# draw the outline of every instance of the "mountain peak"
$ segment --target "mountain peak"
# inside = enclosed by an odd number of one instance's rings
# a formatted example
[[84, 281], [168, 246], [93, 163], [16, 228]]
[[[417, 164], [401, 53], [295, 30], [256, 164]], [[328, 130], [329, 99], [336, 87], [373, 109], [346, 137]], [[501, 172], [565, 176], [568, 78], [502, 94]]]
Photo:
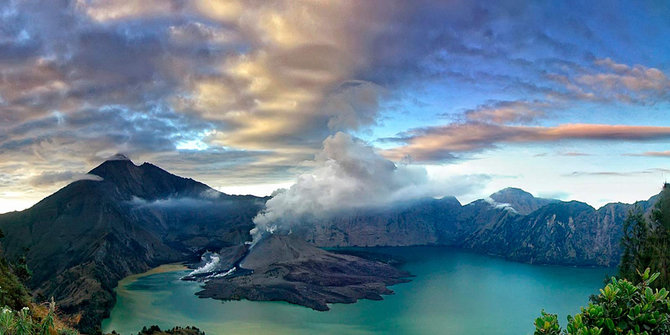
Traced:
[[89, 170], [89, 174], [97, 175], [105, 179], [111, 178], [118, 175], [122, 174], [126, 174], [130, 171], [136, 169], [137, 167], [133, 162], [124, 155], [120, 154], [116, 154], [105, 161], [90, 171]]
[[135, 164], [124, 155], [119, 154], [114, 156], [119, 159], [107, 160], [89, 172], [89, 174], [100, 176], [108, 184], [113, 184], [117, 191], [125, 198], [138, 197], [144, 199], [164, 199], [170, 197], [191, 197], [198, 198], [202, 196], [203, 192], [212, 190], [207, 186], [194, 180], [180, 177], [172, 174], [150, 163], [145, 163], [139, 166]]
[[105, 160], [107, 161], [132, 161], [126, 155], [121, 153], [118, 153], [114, 155]]
[[492, 194], [491, 194], [490, 198], [496, 202], [502, 204], [508, 204], [518, 212], [523, 215], [526, 215], [540, 208], [549, 203], [553, 202], [554, 200], [539, 198], [534, 197], [531, 193], [525, 191], [519, 188], [508, 187]]
[[500, 202], [507, 202], [506, 199], [511, 198], [535, 198], [531, 193], [527, 192], [519, 188], [509, 187], [498, 191], [489, 196], [494, 200]]

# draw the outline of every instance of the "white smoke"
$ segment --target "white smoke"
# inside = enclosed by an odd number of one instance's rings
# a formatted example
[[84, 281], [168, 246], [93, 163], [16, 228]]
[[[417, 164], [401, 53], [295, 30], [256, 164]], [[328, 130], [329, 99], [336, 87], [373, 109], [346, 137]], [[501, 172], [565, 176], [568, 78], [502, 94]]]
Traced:
[[219, 254], [207, 252], [201, 256], [201, 261], [205, 263], [204, 265], [190, 272], [188, 276], [194, 276], [194, 275], [210, 273], [218, 270], [220, 263], [220, 258]]
[[510, 211], [514, 213], [518, 213], [518, 212], [511, 204], [507, 203], [500, 203], [489, 197], [483, 199], [493, 207], [497, 209], [504, 209]]
[[301, 174], [290, 188], [278, 191], [266, 204], [266, 208], [254, 218], [255, 227], [251, 232], [256, 243], [265, 233], [290, 233], [293, 227], [306, 223], [313, 224], [320, 220], [340, 212], [359, 208], [369, 208], [387, 205], [399, 201], [405, 201], [429, 197], [439, 197], [447, 195], [458, 195], [469, 192], [477, 182], [477, 178], [459, 176], [443, 180], [430, 180], [424, 167], [405, 165], [397, 165], [376, 153], [374, 148], [362, 141], [347, 134], [339, 132], [323, 141], [323, 149], [314, 159], [315, 168], [309, 173]]

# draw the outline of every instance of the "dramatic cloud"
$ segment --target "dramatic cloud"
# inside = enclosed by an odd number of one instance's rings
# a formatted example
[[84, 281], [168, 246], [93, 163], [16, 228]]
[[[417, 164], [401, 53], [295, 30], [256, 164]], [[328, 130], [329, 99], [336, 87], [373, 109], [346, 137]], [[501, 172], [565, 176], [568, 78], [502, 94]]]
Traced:
[[466, 119], [473, 122], [486, 122], [502, 124], [509, 123], [528, 123], [534, 121], [538, 118], [545, 117], [547, 109], [551, 108], [551, 104], [547, 102], [535, 101], [498, 101], [493, 103], [480, 106], [478, 108], [467, 110], [465, 114]]
[[[396, 0], [344, 1], [106, 0], [8, 0], [0, 4], [0, 194], [19, 195], [34, 202], [56, 189], [57, 184], [31, 183], [31, 177], [68, 171], [86, 171], [115, 152], [126, 152], [136, 160], [154, 161], [167, 169], [205, 181], [215, 187], [236, 184], [284, 183], [308, 168], [303, 164], [318, 151], [324, 139], [341, 130], [372, 141], [400, 133], [407, 135], [389, 157], [402, 159], [425, 146], [425, 159], [449, 163], [453, 152], [477, 151], [512, 139], [513, 125], [525, 135], [525, 126], [595, 123], [633, 124], [629, 118], [611, 121], [617, 107], [659, 108], [630, 111], [630, 115], [661, 113], [668, 102], [667, 53], [667, 5], [656, 4], [653, 10], [640, 10], [638, 3], [577, 2], [561, 5], [550, 2], [538, 4], [513, 1], [402, 1]], [[453, 140], [439, 154], [412, 129], [443, 128], [450, 132], [473, 130], [471, 143]], [[456, 123], [438, 126], [446, 119]]]
[[572, 77], [558, 76], [553, 78], [564, 84], [569, 91], [575, 93], [577, 97], [587, 100], [616, 101], [634, 104], [652, 104], [670, 100], [670, 80], [662, 70], [656, 68], [639, 65], [629, 65], [617, 63], [609, 58], [595, 60], [595, 64], [605, 72], [590, 71], [591, 73], [576, 75]]
[[[363, 130], [377, 123], [383, 88], [371, 82], [358, 80], [355, 73], [366, 61], [367, 43], [390, 18], [390, 14], [376, 9], [374, 4], [346, 1], [334, 3], [298, 2], [294, 1], [234, 3], [226, 1], [83, 1], [11, 1], [1, 4], [0, 45], [0, 159], [20, 165], [37, 159], [52, 162], [54, 171], [34, 171], [53, 173], [74, 168], [87, 167], [116, 152], [122, 151], [145, 160], [159, 158], [165, 162], [179, 161], [189, 150], [202, 153], [211, 164], [208, 168], [214, 170], [237, 152], [238, 161], [226, 161], [229, 170], [252, 164], [238, 180], [248, 176], [252, 182], [289, 177], [291, 169], [314, 154], [325, 137], [339, 130]], [[66, 158], [73, 161], [66, 165], [56, 165]]]
[[30, 183], [34, 186], [47, 186], [57, 184], [63, 184], [72, 182], [78, 180], [89, 180], [100, 181], [103, 179], [98, 176], [85, 173], [81, 173], [69, 172], [56, 172], [55, 173], [47, 172], [34, 177], [30, 178]]
[[427, 162], [440, 161], [455, 157], [453, 153], [478, 151], [495, 147], [500, 144], [507, 143], [522, 143], [551, 142], [559, 140], [587, 140], [610, 141], [650, 141], [670, 139], [670, 127], [635, 126], [589, 124], [568, 124], [550, 127], [512, 126], [478, 123], [466, 123], [443, 126], [414, 129], [392, 140], [407, 143], [403, 146], [386, 150], [384, 156], [398, 160], [408, 157], [415, 161]]
[[339, 132], [323, 141], [323, 150], [315, 157], [313, 170], [298, 177], [294, 185], [287, 189], [278, 191], [266, 204], [265, 210], [254, 219], [256, 227], [252, 232], [256, 240], [265, 233], [288, 232], [293, 228], [305, 224], [313, 224], [336, 213], [357, 208], [371, 208], [391, 204], [397, 201], [409, 201], [419, 198], [464, 194], [481, 185], [486, 178], [482, 176], [454, 176], [448, 180], [430, 180], [425, 169], [413, 166], [397, 165], [377, 154], [373, 147], [347, 134]]

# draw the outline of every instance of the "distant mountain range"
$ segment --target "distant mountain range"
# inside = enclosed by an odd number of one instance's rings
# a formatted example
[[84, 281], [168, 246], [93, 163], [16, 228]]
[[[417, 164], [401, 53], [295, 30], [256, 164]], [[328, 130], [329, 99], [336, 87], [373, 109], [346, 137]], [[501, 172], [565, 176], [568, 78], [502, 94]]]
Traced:
[[426, 199], [407, 204], [367, 212], [363, 211], [339, 216], [315, 226], [307, 236], [308, 240], [320, 246], [334, 247], [341, 246], [402, 246], [428, 244], [454, 246], [526, 263], [586, 266], [616, 266], [620, 260], [621, 248], [622, 224], [628, 212], [637, 205], [647, 212], [655, 203], [656, 197], [633, 204], [613, 203], [604, 206], [597, 210], [585, 203], [574, 201], [569, 202], [550, 199], [536, 198], [529, 193], [517, 188], [507, 188], [493, 194], [488, 198], [461, 205], [456, 198]]
[[[253, 226], [252, 220], [268, 199], [254, 196], [232, 196], [217, 191], [197, 181], [176, 176], [148, 163], [138, 166], [124, 157], [116, 157], [89, 171], [102, 180], [80, 180], [70, 184], [26, 210], [0, 215], [0, 228], [6, 235], [2, 244], [9, 260], [25, 256], [33, 275], [30, 286], [38, 297], [54, 296], [63, 312], [81, 316], [80, 329], [89, 332], [96, 330], [115, 302], [113, 289], [121, 278], [165, 263], [197, 259], [202, 252], [238, 245], [250, 240], [249, 231]], [[591, 266], [613, 266], [619, 262], [623, 219], [633, 205], [617, 203], [604, 206], [597, 210], [584, 203], [537, 198], [520, 189], [508, 188], [466, 205], [461, 205], [456, 198], [426, 199], [380, 208], [350, 212], [323, 221], [302, 232], [304, 239], [321, 247], [439, 245], [455, 246], [528, 263]], [[653, 205], [655, 198], [637, 203], [646, 211]]]

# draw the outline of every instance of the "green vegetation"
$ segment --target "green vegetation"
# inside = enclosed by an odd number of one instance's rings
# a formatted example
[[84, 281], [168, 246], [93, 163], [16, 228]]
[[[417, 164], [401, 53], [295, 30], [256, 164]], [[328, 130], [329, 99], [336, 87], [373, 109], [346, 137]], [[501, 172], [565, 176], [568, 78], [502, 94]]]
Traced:
[[578, 314], [573, 317], [568, 316], [568, 324], [565, 330], [562, 330], [558, 323], [557, 315], [543, 312], [541, 316], [535, 320], [535, 335], [558, 335], [562, 334], [575, 335], [612, 335], [616, 334], [629, 335], [637, 334], [652, 335], [670, 334], [670, 299], [668, 299], [668, 292], [665, 288], [653, 289], [649, 286], [660, 276], [659, 272], [651, 275], [648, 268], [644, 273], [639, 274], [641, 281], [636, 285], [625, 279], [618, 280], [613, 277], [610, 283], [601, 290], [599, 295], [593, 298], [591, 303]]
[[[2, 246], [0, 244], [0, 335], [75, 335], [80, 334], [59, 318], [56, 312], [56, 305], [52, 298], [50, 302], [45, 304], [37, 304], [33, 302], [25, 284], [32, 274], [24, 257], [19, 258], [15, 264], [10, 264], [4, 256]], [[176, 327], [170, 330], [162, 331], [156, 325], [148, 328], [144, 327], [137, 335], [204, 335], [205, 333], [194, 327]], [[0, 229], [0, 239], [4, 237], [4, 233]]]
[[55, 304], [52, 302], [46, 315], [40, 318], [28, 307], [23, 307], [21, 310], [17, 311], [4, 307], [0, 312], [0, 335], [51, 335], [55, 334], [62, 335], [74, 335], [79, 334], [75, 331], [65, 327], [56, 327], [57, 319], [55, 315]]
[[[568, 317], [568, 324], [565, 330], [561, 329], [556, 315], [542, 311], [540, 317], [535, 320], [535, 335], [557, 335], [561, 334], [576, 335], [602, 335], [619, 334], [626, 335], [639, 334], [650, 335], [670, 334], [670, 301], [667, 288], [670, 287], [670, 185], [666, 183], [648, 219], [641, 208], [637, 207], [629, 213], [623, 225], [624, 234], [622, 240], [623, 251], [621, 263], [619, 267], [619, 279], [615, 278], [601, 290], [599, 295], [592, 297], [588, 307], [581, 309], [581, 313]], [[639, 271], [646, 268], [644, 272]]]
[[638, 270], [650, 268], [651, 272], [660, 274], [658, 280], [654, 283], [654, 287], [670, 287], [670, 184], [665, 184], [661, 193], [648, 219], [639, 207], [630, 212], [624, 223], [624, 235], [622, 240], [623, 252], [621, 263], [619, 269], [619, 277], [631, 280], [635, 283], [641, 280], [638, 274]]
[[[68, 327], [56, 316], [54, 299], [45, 306], [33, 303], [24, 283], [30, 278], [31, 273], [26, 264], [25, 258], [21, 258], [16, 264], [12, 265], [6, 260], [0, 247], [0, 335], [69, 335], [79, 334]], [[0, 238], [5, 236], [0, 230]]]
[[[0, 247], [0, 307], [7, 306], [7, 307], [15, 310], [19, 310], [24, 307], [28, 306], [30, 299], [28, 291], [19, 278], [15, 275], [14, 268], [6, 260]], [[0, 230], [0, 238], [4, 237], [4, 234]]]

